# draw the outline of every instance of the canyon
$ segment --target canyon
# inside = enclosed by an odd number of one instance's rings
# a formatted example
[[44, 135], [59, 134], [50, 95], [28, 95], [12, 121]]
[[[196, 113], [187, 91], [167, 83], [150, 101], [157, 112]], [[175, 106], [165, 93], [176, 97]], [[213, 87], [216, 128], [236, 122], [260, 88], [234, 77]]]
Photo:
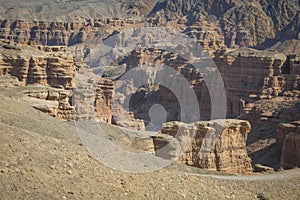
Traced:
[[[300, 4], [298, 0], [259, 1], [221, 0], [157, 0], [83, 1], [79, 0], [33, 1], [0, 2], [0, 141], [0, 199], [105, 199], [269, 199], [297, 199], [299, 195], [300, 140]], [[157, 159], [156, 168], [167, 161], [169, 165], [147, 173], [139, 173], [151, 168], [148, 164], [152, 158]], [[125, 169], [139, 163], [136, 171], [129, 173]], [[110, 158], [114, 164], [103, 162], [102, 158]], [[121, 149], [120, 160], [115, 157]], [[134, 159], [128, 160], [128, 155], [135, 155]]]
[[[299, 2], [282, 0], [268, 6], [268, 1], [226, 1], [208, 0], [201, 2], [190, 0], [184, 2], [177, 0], [158, 1], [144, 1], [129, 3], [120, 2], [126, 11], [120, 11], [121, 16], [109, 17], [82, 16], [79, 21], [71, 14], [65, 20], [34, 20], [26, 18], [20, 19], [9, 17], [0, 20], [0, 87], [18, 87], [30, 102], [31, 107], [64, 121], [93, 121], [102, 122], [133, 130], [145, 131], [151, 127], [151, 117], [148, 112], [152, 105], [158, 104], [163, 106], [167, 113], [166, 120], [159, 134], [151, 139], [157, 151], [164, 145], [176, 140], [166, 158], [174, 156], [187, 136], [176, 138], [174, 133], [182, 129], [184, 134], [195, 134], [194, 140], [176, 161], [195, 167], [229, 173], [250, 174], [258, 163], [276, 170], [299, 167], [299, 142], [300, 56], [297, 48], [285, 44], [292, 42], [296, 47], [299, 41]], [[120, 45], [123, 31], [138, 29], [142, 27], [169, 27], [188, 36], [201, 45], [215, 64], [222, 77], [227, 97], [226, 118], [231, 119], [226, 122], [219, 137], [207, 152], [208, 156], [203, 160], [199, 155], [200, 147], [205, 145], [204, 137], [214, 131], [212, 116], [212, 104], [211, 95], [204, 77], [211, 69], [209, 65], [205, 67], [204, 74], [199, 72], [184, 57], [163, 49], [149, 48], [137, 48], [119, 57], [117, 44], [112, 49], [111, 57], [114, 61], [111, 65], [98, 68], [91, 61], [99, 44], [115, 36]], [[115, 92], [120, 77], [133, 68], [152, 64], [169, 66], [186, 79], [195, 93], [199, 104], [200, 117], [189, 124], [178, 122], [184, 113], [180, 113], [180, 104], [175, 94], [168, 88], [158, 84], [148, 84], [136, 89], [131, 82], [125, 82], [124, 95]], [[120, 104], [129, 101], [129, 108], [123, 108]], [[179, 84], [174, 77], [170, 84], [174, 85]], [[104, 68], [103, 77], [96, 76]], [[183, 89], [180, 96], [187, 96], [185, 89]], [[189, 104], [192, 100], [187, 98], [184, 104]], [[279, 17], [269, 11], [278, 12]], [[132, 93], [131, 100], [126, 98]], [[185, 53], [186, 48], [180, 50]]]
[[[227, 112], [227, 117], [237, 117], [250, 121], [253, 126], [252, 131], [248, 126], [251, 141], [251, 134], [255, 138], [255, 142], [249, 144], [248, 151], [255, 152], [255, 144], [264, 136], [256, 136], [256, 126], [267, 126], [279, 127], [269, 131], [277, 132], [278, 136], [273, 133], [269, 140], [276, 139], [276, 151], [280, 152], [276, 158], [266, 156], [262, 164], [278, 169], [282, 168], [286, 169], [297, 167], [299, 163], [293, 163], [287, 145], [292, 142], [297, 148], [291, 152], [298, 152], [297, 128], [291, 129], [283, 129], [281, 124], [287, 123], [292, 124], [299, 119], [297, 107], [293, 109], [280, 111], [281, 102], [291, 107], [299, 99], [299, 76], [297, 71], [299, 67], [297, 57], [288, 57], [283, 54], [268, 50], [264, 51], [243, 48], [235, 50], [216, 50], [214, 59], [223, 77], [228, 99]], [[77, 98], [73, 97], [74, 78], [79, 68], [85, 69], [82, 64], [62, 47], [48, 46], [32, 46], [14, 44], [10, 42], [2, 42], [2, 48], [3, 66], [1, 76], [4, 77], [17, 75], [18, 86], [28, 86], [41, 85], [23, 91], [32, 101], [31, 106], [56, 118], [68, 121], [77, 120], [88, 120], [95, 119], [103, 122], [110, 123], [135, 130], [145, 130], [145, 122], [150, 120], [144, 116], [149, 105], [141, 106], [132, 112], [128, 112], [119, 106], [112, 107], [112, 102], [114, 87], [114, 82], [106, 78], [100, 78], [97, 83], [93, 78], [78, 83], [82, 84], [74, 92]], [[169, 65], [187, 78], [199, 96], [201, 115], [209, 119], [210, 113], [209, 99], [203, 97], [209, 96], [209, 92], [205, 86], [205, 82], [197, 80], [200, 75], [192, 69], [183, 58], [171, 56], [169, 52], [161, 51], [146, 50], [146, 51], [132, 51], [126, 67], [133, 68], [141, 63], [149, 64], [155, 61]], [[225, 157], [225, 163], [223, 167], [216, 159], [220, 155], [215, 155], [208, 161], [196, 161], [198, 156], [189, 158], [195, 151], [192, 144], [190, 152], [185, 152], [186, 157], [178, 158], [180, 162], [206, 169], [211, 169], [236, 173], [250, 173], [252, 168], [245, 149], [247, 136], [243, 136], [242, 146], [245, 161], [230, 160], [226, 165], [227, 153], [224, 153]], [[159, 86], [151, 89], [141, 90], [161, 97], [157, 103], [173, 105], [168, 108], [170, 114], [166, 121], [178, 120], [178, 113], [172, 111], [176, 110], [176, 98], [172, 93], [166, 92], [167, 88]], [[265, 106], [272, 102], [276, 104], [279, 110], [273, 111]], [[246, 162], [244, 167], [236, 170], [232, 163]], [[133, 106], [139, 102], [139, 92], [133, 98]], [[151, 104], [155, 102], [152, 94], [152, 99], [144, 99], [143, 101]], [[226, 138], [239, 138], [238, 134], [222, 136]], [[252, 156], [254, 164], [261, 163], [261, 159], [257, 159]], [[163, 134], [172, 135], [171, 131], [162, 130]], [[19, 52], [19, 57], [13, 57], [13, 51]], [[263, 134], [267, 135], [270, 133], [266, 130]], [[225, 152], [234, 152], [226, 149]], [[206, 163], [206, 166], [198, 163]], [[284, 125], [288, 127], [295, 125]], [[34, 52], [34, 57], [30, 56]], [[278, 125], [278, 121], [283, 122]]]

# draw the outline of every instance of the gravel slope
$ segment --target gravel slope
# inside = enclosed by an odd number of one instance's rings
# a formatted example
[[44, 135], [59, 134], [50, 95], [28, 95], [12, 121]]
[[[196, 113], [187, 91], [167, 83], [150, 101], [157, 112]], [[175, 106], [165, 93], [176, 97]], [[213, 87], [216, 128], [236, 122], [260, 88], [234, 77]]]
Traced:
[[[18, 89], [13, 90], [0, 88], [0, 199], [256, 199], [259, 192], [271, 199], [298, 199], [300, 195], [300, 170], [283, 171], [275, 174], [254, 176], [226, 176], [216, 173], [205, 173], [201, 170], [179, 165], [175, 165], [154, 172], [143, 174], [129, 174], [110, 169], [90, 156], [86, 149], [82, 146], [73, 124], [59, 121], [28, 107], [26, 102], [21, 95], [17, 95]], [[113, 127], [110, 131], [116, 131]]]

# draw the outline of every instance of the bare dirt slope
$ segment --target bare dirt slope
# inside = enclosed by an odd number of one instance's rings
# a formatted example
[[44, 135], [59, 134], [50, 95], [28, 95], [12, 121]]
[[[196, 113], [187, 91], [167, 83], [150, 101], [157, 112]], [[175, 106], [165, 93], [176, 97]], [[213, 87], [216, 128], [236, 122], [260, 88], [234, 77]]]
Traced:
[[79, 20], [82, 18], [98, 18], [106, 16], [111, 18], [120, 16], [124, 14], [121, 10], [121, 2], [114, 0], [107, 0], [101, 1], [89, 0], [85, 1], [63, 0], [50, 1], [44, 0], [38, 1], [34, 0], [24, 1], [17, 1], [13, 0], [11, 1], [0, 1], [0, 15], [5, 18], [21, 19], [26, 20], [41, 20], [62, 21], [60, 20], [68, 21]]
[[7, 19], [18, 19], [28, 21], [28, 20], [47, 21], [77, 21], [89, 18], [115, 18], [119, 17], [121, 18], [131, 14], [133, 15], [146, 14], [150, 11], [157, 1], [157, 0], [152, 1], [148, 0], [139, 1], [137, 0], [69, 0], [56, 0], [52, 1], [44, 0], [28, 0], [24, 1], [12, 0], [8, 1], [0, 0], [0, 17]]
[[[0, 199], [257, 199], [257, 194], [274, 199], [297, 199], [300, 195], [300, 169], [285, 171], [269, 175], [239, 176], [222, 175], [218, 173], [210, 173], [176, 164], [165, 169], [145, 174], [130, 174], [112, 170], [90, 156], [80, 141], [73, 124], [59, 121], [29, 107], [27, 101], [20, 95], [19, 89], [8, 89], [0, 88]], [[117, 131], [115, 127], [109, 131]]]

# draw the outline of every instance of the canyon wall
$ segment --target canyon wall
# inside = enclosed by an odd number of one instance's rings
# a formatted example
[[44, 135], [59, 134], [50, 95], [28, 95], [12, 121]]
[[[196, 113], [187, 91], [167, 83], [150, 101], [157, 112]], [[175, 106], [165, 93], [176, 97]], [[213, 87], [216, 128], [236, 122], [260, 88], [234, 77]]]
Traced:
[[[299, 99], [300, 85], [300, 71], [299, 57], [295, 55], [286, 56], [273, 50], [267, 50], [263, 51], [246, 48], [241, 48], [234, 50], [216, 50], [214, 60], [223, 78], [227, 96], [227, 117], [238, 117], [249, 121], [254, 125], [247, 143], [249, 146], [248, 150], [253, 160], [254, 164], [263, 164], [278, 169], [281, 155], [281, 151], [286, 152], [286, 150], [282, 150], [282, 144], [279, 148], [275, 145], [277, 136], [276, 132], [280, 123], [288, 123], [299, 120], [300, 118], [296, 113], [300, 112], [299, 108], [286, 110], [281, 108], [289, 107]], [[162, 63], [171, 67], [185, 77], [193, 88], [197, 95], [200, 107], [201, 119], [206, 120], [210, 119], [211, 106], [210, 99], [210, 95], [202, 75], [195, 70], [188, 62], [179, 56], [161, 50], [150, 49], [146, 50], [136, 50], [130, 53], [126, 68], [130, 69], [139, 65], [154, 63], [158, 65]], [[179, 120], [179, 113], [173, 111], [180, 109], [175, 95], [167, 88], [161, 86], [152, 91], [146, 88], [152, 99], [152, 104], [158, 103], [164, 106], [167, 111], [168, 115], [167, 121]], [[143, 96], [145, 105], [138, 104], [134, 110], [139, 117], [144, 119], [148, 117], [139, 113], [148, 113], [147, 109], [151, 103], [147, 98], [147, 93], [143, 89], [143, 94], [135, 96]], [[172, 79], [176, 85], [176, 79]], [[263, 156], [261, 152], [266, 151]]]
[[280, 160], [279, 167], [285, 169], [292, 169], [298, 167], [300, 167], [300, 121], [292, 121], [294, 122], [286, 123], [282, 123], [279, 125], [277, 135], [278, 133], [277, 143], [279, 147], [281, 150], [281, 155]]
[[[154, 141], [156, 153], [159, 156], [167, 158], [176, 158], [178, 162], [192, 166], [210, 170], [215, 170], [229, 173], [246, 174], [251, 174], [252, 170], [251, 159], [248, 157], [246, 149], [246, 140], [251, 128], [249, 122], [240, 120], [226, 120], [226, 122], [221, 120], [213, 120], [208, 122], [204, 121], [187, 124], [180, 122], [169, 122], [164, 124], [160, 136], [154, 137]], [[171, 145], [171, 147], [164, 149], [165, 144]], [[177, 143], [173, 141], [175, 139]]]
[[[214, 60], [222, 76], [226, 91], [228, 104], [227, 113], [227, 117], [236, 117], [249, 112], [252, 108], [254, 102], [258, 100], [275, 98], [279, 96], [283, 96], [295, 98], [299, 98], [300, 84], [300, 77], [299, 73], [300, 65], [298, 56], [288, 56], [288, 59], [285, 55], [272, 50], [261, 51], [247, 48], [241, 48], [234, 50], [219, 50], [215, 52]], [[126, 60], [127, 70], [131, 69], [137, 66], [147, 64], [153, 64], [157, 65], [164, 64], [172, 68], [180, 73], [190, 82], [198, 97], [203, 116], [209, 117], [210, 107], [210, 95], [202, 74], [200, 73], [184, 59], [177, 55], [161, 50], [147, 49], [145, 50], [134, 50]], [[176, 101], [176, 97], [165, 88], [161, 86], [160, 91], [161, 99], [167, 102], [172, 102]]]
[[[112, 81], [107, 79], [100, 79], [92, 93], [83, 98], [82, 107], [78, 108], [73, 98], [73, 90], [75, 87], [75, 76], [82, 64], [74, 59], [71, 53], [67, 52], [66, 47], [46, 46], [37, 46], [33, 47], [26, 45], [15, 44], [10, 42], [2, 41], [0, 44], [0, 77], [9, 79], [8, 77], [12, 76], [18, 78], [18, 84], [14, 83], [15, 86], [28, 86], [23, 92], [31, 98], [31, 106], [54, 117], [63, 120], [72, 121], [74, 120], [75, 108], [79, 111], [78, 109], [88, 110], [96, 116], [98, 120], [108, 123], [112, 122], [111, 102], [114, 85]], [[89, 107], [89, 102], [92, 106]]]
[[19, 81], [23, 83], [24, 85], [37, 84], [45, 85], [53, 87], [61, 87], [67, 89], [73, 88], [75, 74], [77, 70], [78, 66], [75, 65], [73, 57], [70, 53], [66, 52], [66, 49], [62, 47], [57, 47], [49, 48], [48, 52], [44, 51], [28, 46], [12, 44], [4, 42], [1, 42], [0, 51], [0, 76], [11, 75], [17, 77]]
[[220, 71], [226, 88], [228, 104], [228, 117], [234, 117], [249, 114], [255, 104], [252, 103], [262, 100], [268, 100], [275, 99], [278, 97], [286, 98], [286, 100], [294, 100], [300, 97], [299, 95], [300, 87], [300, 76], [299, 71], [300, 67], [299, 62], [299, 57], [295, 55], [287, 56], [274, 50], [264, 50], [264, 51], [245, 48], [240, 48], [235, 50], [230, 50], [227, 52], [216, 52], [216, 56], [214, 60]]
[[73, 103], [75, 106], [76, 113], [75, 120], [78, 121], [99, 121], [108, 123], [112, 123], [112, 115], [111, 104], [114, 87], [114, 85], [112, 81], [108, 79], [101, 79], [97, 81], [91, 79], [86, 82], [81, 81], [77, 81], [77, 88], [74, 90]]
[[37, 21], [10, 20], [0, 20], [0, 39], [10, 40], [11, 41], [25, 44], [36, 45], [61, 46], [68, 46], [84, 42], [89, 38], [87, 37], [93, 37], [95, 34], [98, 35], [104, 31], [105, 31], [106, 26], [115, 27], [121, 27], [127, 25], [140, 23], [140, 19], [133, 19], [129, 18], [121, 19], [115, 18], [117, 19], [101, 19], [97, 20], [91, 19], [87, 19], [83, 22], [59, 22]]
[[46, 87], [25, 87], [23, 93], [29, 97], [30, 106], [36, 109], [48, 114], [53, 117], [66, 121], [73, 121], [74, 119], [74, 108], [71, 103], [72, 94], [71, 90], [58, 89]]

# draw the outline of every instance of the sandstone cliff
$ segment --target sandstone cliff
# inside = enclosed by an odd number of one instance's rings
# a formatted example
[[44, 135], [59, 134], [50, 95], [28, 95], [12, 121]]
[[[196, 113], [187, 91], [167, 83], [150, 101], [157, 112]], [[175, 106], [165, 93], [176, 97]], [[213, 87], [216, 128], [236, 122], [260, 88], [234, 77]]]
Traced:
[[[228, 101], [228, 115], [233, 116], [238, 116], [244, 114], [244, 108], [248, 105], [259, 99], [271, 98], [279, 95], [283, 90], [280, 86], [285, 87], [279, 83], [284, 84], [284, 81], [280, 82], [277, 80], [282, 76], [283, 67], [286, 60], [286, 55], [273, 51], [259, 51], [252, 49], [242, 48], [236, 50], [230, 51], [226, 53], [222, 53], [216, 56], [215, 61], [222, 75], [226, 89]], [[287, 89], [284, 91], [293, 90], [293, 88], [285, 88]]]
[[94, 121], [99, 121], [108, 123], [112, 123], [112, 114], [111, 105], [112, 97], [114, 86], [112, 81], [108, 79], [101, 79], [97, 81], [90, 79], [86, 82], [77, 80], [77, 87], [74, 91], [73, 102], [74, 103], [76, 112], [75, 120]]
[[119, 27], [122, 27], [126, 25], [137, 24], [141, 21], [139, 18], [130, 19], [132, 18], [103, 18], [101, 19], [86, 19], [82, 21], [77, 21], [71, 22], [67, 21], [63, 22], [53, 21], [36, 21], [38, 20], [29, 21], [8, 19], [4, 19], [0, 20], [0, 38], [2, 39], [9, 40], [15, 42], [28, 44], [33, 45], [65, 46], [69, 46], [84, 42], [89, 38], [98, 37], [109, 28], [116, 29]]
[[[263, 51], [246, 48], [240, 48], [233, 50], [218, 50], [214, 55], [214, 60], [222, 76], [224, 83], [227, 95], [228, 106], [227, 111], [227, 115], [231, 117], [236, 117], [248, 113], [251, 109], [255, 101], [262, 99], [271, 99], [279, 96], [292, 97], [299, 97], [300, 84], [299, 69], [299, 58], [296, 56], [286, 56], [273, 50], [267, 50]], [[210, 98], [206, 83], [203, 79], [203, 75], [193, 68], [186, 60], [179, 56], [163, 50], [150, 49], [144, 50], [135, 50], [125, 59], [127, 70], [134, 68], [139, 65], [155, 63], [157, 65], [164, 64], [174, 69], [183, 75], [190, 83], [193, 87], [198, 97], [203, 117], [209, 118], [210, 108]], [[165, 87], [159, 87], [162, 102], [165, 101], [170, 103], [177, 101], [174, 95], [169, 92]], [[170, 120], [177, 120], [176, 115]]]
[[[33, 97], [31, 106], [39, 110], [59, 119], [70, 121], [74, 120], [75, 108], [82, 109], [80, 112], [87, 110], [97, 117], [97, 119], [104, 122], [111, 123], [112, 119], [111, 103], [114, 86], [112, 81], [107, 79], [100, 79], [96, 86], [95, 90], [90, 94], [83, 98], [81, 104], [77, 105], [73, 97], [73, 90], [75, 86], [75, 76], [81, 64], [77, 62], [69, 52], [67, 52], [65, 47], [57, 47], [37, 46], [35, 48], [25, 45], [19, 45], [8, 42], [1, 42], [0, 54], [1, 56], [0, 76], [5, 81], [6, 76], [8, 80], [10, 76], [17, 77], [18, 81], [9, 85], [5, 82], [1, 86], [5, 86], [5, 84], [10, 87], [23, 85], [24, 86], [38, 85], [35, 87], [26, 87], [22, 92], [31, 97]], [[79, 101], [80, 97], [75, 100]]]
[[300, 122], [298, 121], [293, 121], [295, 122], [287, 123], [281, 123], [278, 129], [278, 136], [277, 143], [279, 147], [281, 150], [281, 155], [280, 160], [279, 167], [285, 169], [292, 169], [298, 167], [300, 167]]
[[[220, 50], [215, 53], [214, 61], [218, 67], [223, 78], [227, 95], [227, 117], [237, 117], [248, 120], [254, 125], [247, 143], [249, 152], [254, 164], [263, 164], [278, 169], [281, 152], [281, 148], [276, 148], [277, 128], [279, 123], [284, 122], [288, 123], [300, 119], [295, 113], [299, 112], [299, 108], [289, 111], [280, 111], [280, 109], [289, 106], [300, 97], [299, 60], [298, 56], [286, 56], [273, 50], [267, 50], [263, 51], [246, 48], [241, 48], [233, 50]], [[130, 69], [139, 65], [153, 63], [159, 64], [163, 63], [171, 67], [183, 75], [190, 83], [193, 87], [198, 97], [200, 104], [201, 119], [209, 119], [211, 110], [210, 97], [206, 84], [201, 75], [194, 70], [183, 58], [161, 50], [149, 49], [147, 50], [137, 50], [132, 52], [127, 60], [127, 68]], [[139, 91], [133, 98], [133, 108], [135, 115], [147, 121], [148, 119], [147, 115], [149, 106], [158, 103], [164, 106], [168, 114], [167, 121], [179, 120], [179, 112], [174, 112], [180, 108], [175, 96], [168, 88], [160, 87], [149, 87]], [[144, 104], [138, 103], [139, 102], [144, 102]]]
[[[222, 120], [216, 120], [207, 122], [204, 121], [191, 124], [187, 124], [179, 122], [169, 122], [164, 125], [161, 131], [162, 136], [154, 137], [154, 142], [158, 156], [169, 158], [178, 158], [177, 161], [188, 165], [210, 170], [215, 170], [229, 173], [248, 174], [252, 173], [251, 159], [248, 157], [246, 149], [246, 143], [247, 135], [250, 131], [250, 125], [247, 121], [235, 120], [226, 120], [225, 124], [222, 124]], [[163, 151], [163, 146], [167, 144], [172, 146]], [[178, 143], [171, 142], [175, 137]], [[184, 153], [181, 156], [180, 153]]]
[[25, 87], [23, 93], [27, 95], [30, 97], [30, 101], [31, 107], [41, 111], [61, 120], [68, 121], [73, 121], [74, 119], [74, 108], [71, 103], [72, 93], [72, 91], [68, 90], [50, 88], [46, 87]]
[[61, 87], [66, 89], [70, 89], [73, 87], [73, 83], [77, 67], [74, 62], [73, 56], [69, 53], [62, 47], [57, 47], [49, 48], [48, 52], [39, 50], [35, 48], [27, 46], [1, 42], [0, 51], [0, 61], [1, 65], [0, 70], [0, 76], [12, 75], [18, 77], [19, 81], [26, 85], [35, 84], [48, 85], [52, 87]]

